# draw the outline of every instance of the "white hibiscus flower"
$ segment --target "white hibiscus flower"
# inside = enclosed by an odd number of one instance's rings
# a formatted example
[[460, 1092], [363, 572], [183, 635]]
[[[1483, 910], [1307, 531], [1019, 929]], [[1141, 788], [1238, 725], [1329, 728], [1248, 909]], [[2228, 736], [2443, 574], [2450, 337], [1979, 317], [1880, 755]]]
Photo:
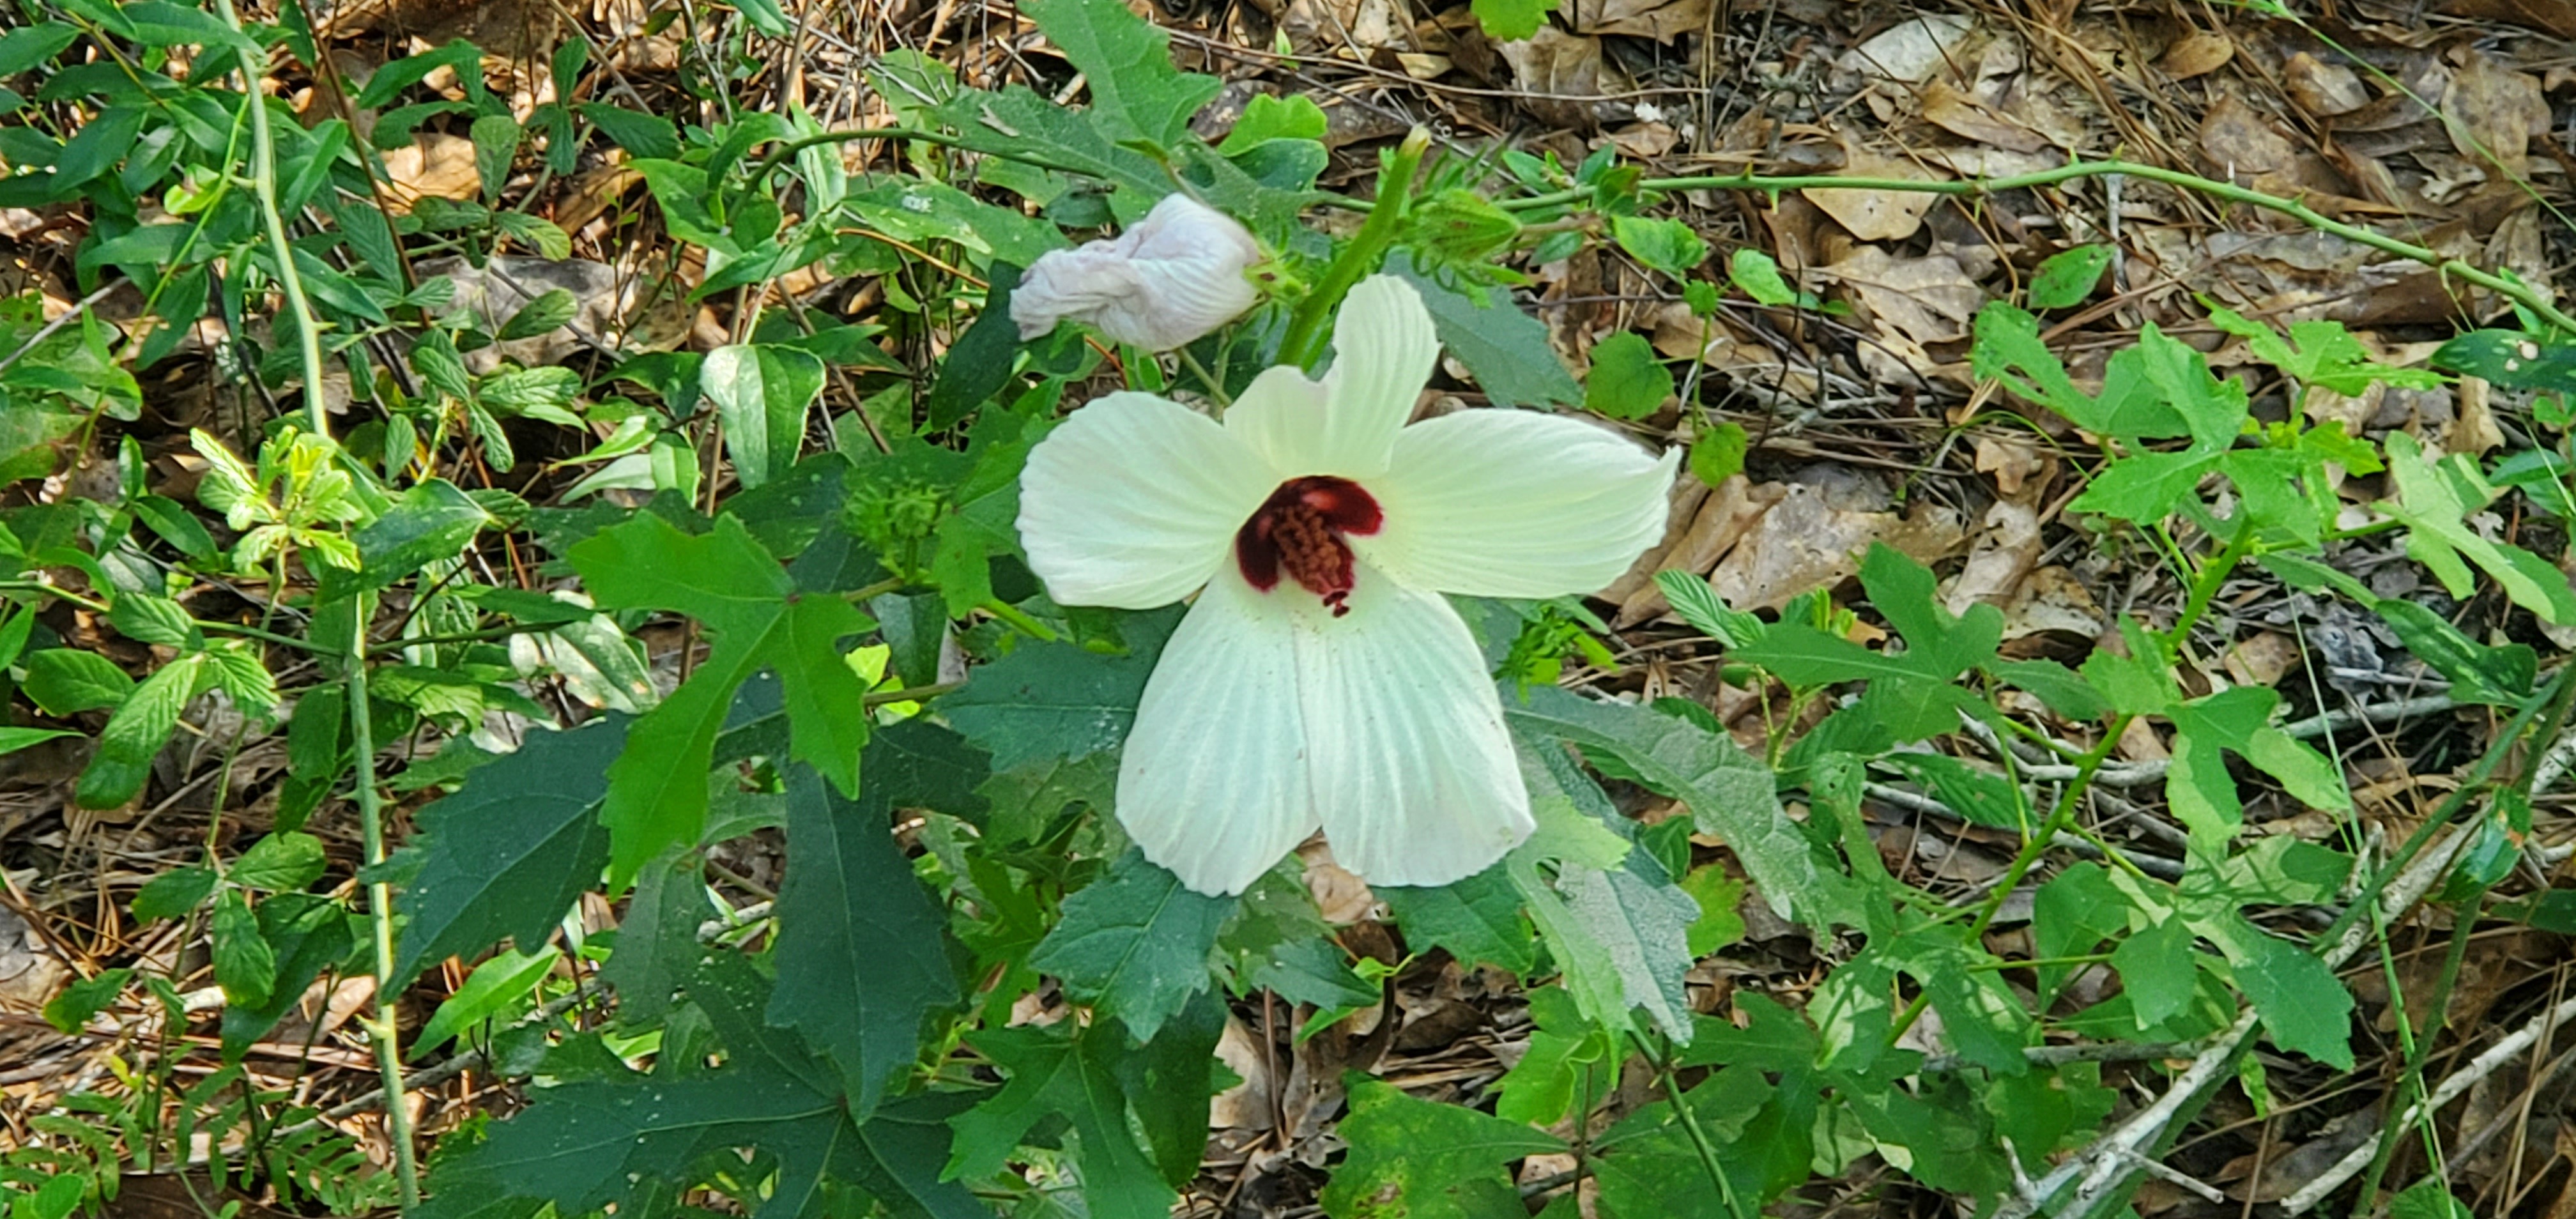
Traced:
[[1157, 396], [1124, 391], [1088, 403], [1035, 448], [1023, 476], [1019, 527], [1032, 567], [1059, 604], [1145, 609], [1200, 595], [1160, 655], [1126, 743], [1115, 797], [1117, 816], [1148, 857], [1203, 894], [1238, 893], [1320, 826], [1339, 863], [1378, 885], [1443, 885], [1484, 870], [1530, 834], [1534, 825], [1495, 686], [1473, 637], [1442, 593], [1528, 599], [1592, 592], [1619, 576], [1662, 532], [1678, 451], [1657, 458], [1619, 435], [1574, 419], [1521, 410], [1468, 410], [1406, 426], [1439, 353], [1431, 319], [1411, 285], [1380, 275], [1352, 289], [1335, 327], [1335, 363], [1319, 384], [1289, 366], [1265, 370], [1219, 422]]
[[1162, 199], [1146, 217], [1114, 239], [1089, 242], [1075, 249], [1050, 251], [1033, 262], [1010, 297], [1009, 311], [1024, 341], [1045, 334], [1065, 319], [1089, 323], [1113, 340], [1160, 352], [1186, 345], [1240, 315], [1258, 300], [1258, 292], [1245, 273], [1265, 257], [1255, 238], [1237, 221], [1181, 193]]

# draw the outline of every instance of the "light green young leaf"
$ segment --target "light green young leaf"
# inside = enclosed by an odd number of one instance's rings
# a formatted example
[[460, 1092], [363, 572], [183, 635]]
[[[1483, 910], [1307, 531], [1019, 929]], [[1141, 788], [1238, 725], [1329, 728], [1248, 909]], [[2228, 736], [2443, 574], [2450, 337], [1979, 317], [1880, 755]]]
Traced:
[[1687, 224], [1674, 220], [1624, 215], [1613, 218], [1613, 237], [1624, 251], [1648, 267], [1678, 279], [1683, 278], [1708, 257], [1709, 247]]
[[2091, 294], [2110, 264], [2114, 250], [2108, 245], [2094, 244], [2074, 247], [2060, 252], [2043, 261], [2035, 271], [2028, 289], [2028, 302], [2032, 309], [2058, 309], [2078, 304]]
[[535, 953], [526, 955], [514, 949], [505, 950], [476, 965], [462, 986], [442, 1002], [416, 1036], [407, 1053], [416, 1061], [475, 1025], [526, 1009], [533, 1003], [530, 991], [549, 973], [561, 958], [561, 950], [550, 945]]
[[707, 355], [700, 372], [700, 391], [715, 405], [724, 424], [725, 441], [737, 475], [746, 489], [756, 488], [784, 475], [796, 460], [810, 407], [822, 389], [825, 371], [821, 361], [810, 353], [772, 344], [738, 344], [721, 347]]
[[2563, 575], [2545, 560], [2517, 546], [2489, 540], [2470, 527], [2469, 518], [2495, 497], [2495, 491], [2463, 454], [2440, 459], [2423, 451], [2412, 437], [2395, 432], [2385, 440], [2389, 473], [2396, 486], [2396, 496], [2375, 506], [2410, 527], [2405, 552], [2431, 570], [2454, 598], [2467, 598], [2475, 588], [2465, 557], [2497, 581], [2512, 601], [2556, 626], [2576, 623], [2576, 595]]
[[1644, 336], [1623, 330], [1598, 343], [1592, 351], [1592, 365], [1585, 387], [1585, 408], [1615, 419], [1634, 420], [1652, 414], [1676, 390], [1673, 377]]

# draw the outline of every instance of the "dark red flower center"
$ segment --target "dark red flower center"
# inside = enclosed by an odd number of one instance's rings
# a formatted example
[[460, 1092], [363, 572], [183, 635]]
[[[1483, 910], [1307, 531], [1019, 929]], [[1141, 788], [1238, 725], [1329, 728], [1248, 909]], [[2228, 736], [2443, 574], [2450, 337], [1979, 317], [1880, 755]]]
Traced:
[[1323, 600], [1336, 617], [1347, 613], [1346, 599], [1355, 581], [1355, 560], [1344, 536], [1374, 534], [1382, 524], [1382, 512], [1374, 498], [1352, 481], [1331, 476], [1307, 476], [1283, 482], [1238, 531], [1234, 548], [1240, 569], [1248, 584], [1265, 593], [1275, 589], [1283, 573]]

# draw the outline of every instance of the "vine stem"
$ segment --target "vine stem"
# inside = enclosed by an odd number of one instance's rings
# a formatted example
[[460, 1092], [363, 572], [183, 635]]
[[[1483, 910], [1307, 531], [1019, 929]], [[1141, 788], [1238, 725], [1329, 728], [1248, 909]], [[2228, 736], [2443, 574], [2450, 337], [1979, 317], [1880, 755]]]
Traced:
[[[2455, 277], [2508, 298], [2563, 332], [2576, 335], [2576, 318], [2558, 308], [2545, 294], [2525, 284], [2433, 250], [2323, 215], [2298, 200], [2272, 195], [2227, 182], [2148, 164], [2116, 160], [2080, 161], [2042, 171], [2001, 177], [1943, 181], [1815, 175], [1781, 176], [1702, 176], [1647, 179], [1638, 184], [1643, 190], [1735, 190], [1773, 193], [1809, 189], [1883, 190], [1958, 196], [1985, 196], [2097, 177], [2126, 177], [2155, 182], [2277, 213], [2313, 228], [2431, 268], [2447, 277]], [[1591, 192], [1571, 189], [1498, 202], [1505, 210], [1528, 210], [1577, 203]]]
[[1639, 1051], [1654, 1065], [1666, 1095], [1708, 1177], [1716, 1187], [1729, 1214], [1736, 1219], [1746, 1219], [1746, 1213], [1719, 1159], [1715, 1145], [1701, 1125], [1695, 1112], [1685, 1098], [1669, 1053], [1660, 1052], [1641, 1034], [1632, 1032], [1631, 1037]]
[[[252, 133], [251, 167], [254, 192], [261, 211], [285, 302], [296, 323], [305, 383], [304, 390], [309, 429], [316, 435], [329, 436], [328, 409], [324, 385], [324, 361], [315, 318], [302, 286], [277, 196], [275, 148], [262, 85], [266, 75], [252, 71], [253, 50], [242, 50], [245, 102]], [[252, 45], [232, 0], [216, 0], [222, 21], [248, 45]]]
[[[377, 980], [373, 1018], [366, 1022], [382, 1078], [387, 1138], [392, 1147], [400, 1190], [406, 1210], [419, 1202], [418, 1172], [408, 1112], [403, 1102], [406, 1091], [395, 1020], [395, 944], [389, 882], [379, 879], [368, 882], [368, 902]], [[365, 863], [371, 874], [379, 874], [386, 855], [382, 810], [374, 767], [374, 736], [369, 698], [367, 625], [371, 598], [363, 592], [357, 596], [346, 661], [348, 665], [348, 703], [356, 772], [355, 797], [361, 820]]]

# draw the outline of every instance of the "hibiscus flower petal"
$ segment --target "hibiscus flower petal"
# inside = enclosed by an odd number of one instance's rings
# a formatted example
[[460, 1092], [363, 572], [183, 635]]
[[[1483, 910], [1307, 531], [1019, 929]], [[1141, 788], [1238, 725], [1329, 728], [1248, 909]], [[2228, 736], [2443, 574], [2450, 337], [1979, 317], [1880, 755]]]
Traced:
[[1441, 596], [1408, 588], [1364, 565], [1344, 617], [1311, 616], [1298, 636], [1298, 680], [1316, 806], [1335, 860], [1376, 885], [1444, 885], [1485, 870], [1535, 828], [1494, 683], [1467, 626]]
[[1349, 539], [1356, 553], [1411, 586], [1464, 595], [1533, 598], [1596, 592], [1623, 573], [1665, 530], [1668, 490], [1682, 454], [1677, 449], [1659, 458], [1619, 434], [1571, 418], [1520, 410], [1477, 409], [1423, 421], [1400, 433], [1388, 473], [1366, 485], [1384, 511], [1384, 525], [1377, 535]]
[[1297, 745], [1305, 738], [1304, 713], [1297, 691], [1296, 629], [1282, 605], [1253, 590], [1230, 567], [1216, 577], [1169, 640], [1148, 682], [1122, 757], [1116, 797], [1116, 816], [1151, 861], [1177, 874], [1188, 888], [1211, 895], [1240, 893], [1316, 829], [1308, 766]]
[[1285, 476], [1330, 475], [1363, 480], [1385, 471], [1399, 431], [1409, 419], [1438, 359], [1439, 345], [1431, 318], [1412, 285], [1382, 274], [1362, 281], [1347, 295], [1335, 327], [1333, 364], [1320, 385], [1283, 366], [1265, 371], [1227, 413], [1227, 426], [1265, 454]]
[[1274, 474], [1223, 426], [1180, 405], [1142, 393], [1123, 392], [1103, 397], [1078, 410], [1034, 448], [1022, 478], [1018, 528], [1032, 568], [1059, 604], [1141, 609], [1169, 604], [1189, 595], [1230, 559], [1233, 535], [1279, 481]]

